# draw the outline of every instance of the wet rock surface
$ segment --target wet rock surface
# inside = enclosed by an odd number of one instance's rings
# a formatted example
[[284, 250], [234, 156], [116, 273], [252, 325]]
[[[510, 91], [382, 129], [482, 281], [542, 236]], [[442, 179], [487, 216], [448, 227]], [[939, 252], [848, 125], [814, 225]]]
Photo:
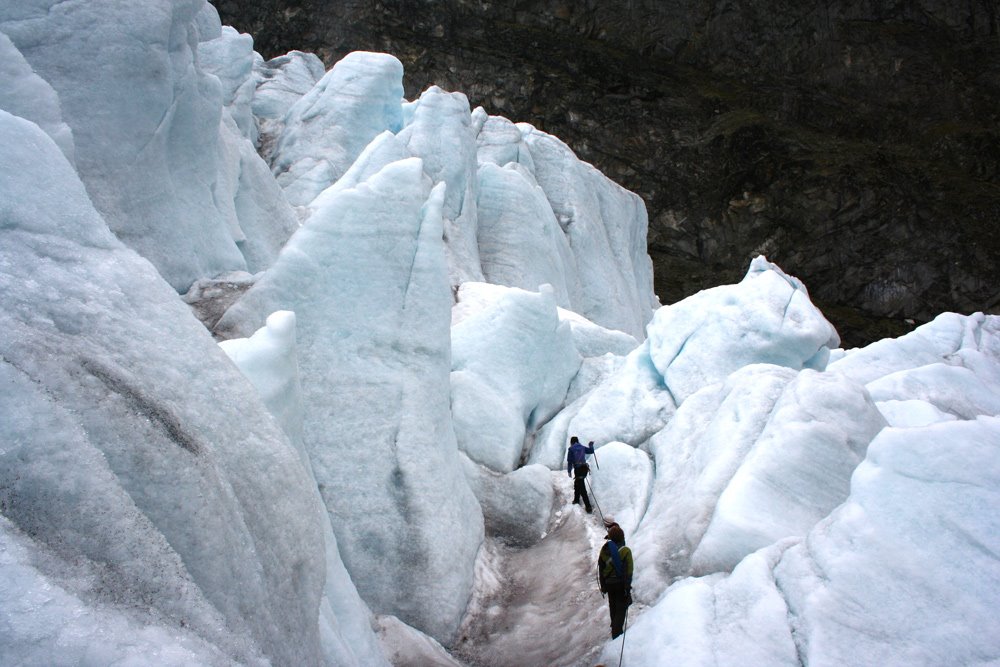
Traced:
[[316, 52], [329, 66], [351, 50], [390, 51], [404, 63], [406, 96], [411, 100], [432, 83], [465, 93], [475, 107], [555, 133], [585, 159], [645, 199], [650, 217], [649, 245], [661, 301], [668, 304], [703, 288], [739, 280], [752, 257], [761, 253], [804, 281], [849, 347], [902, 332], [944, 310], [999, 312], [1000, 233], [1000, 11], [992, 0], [874, 3], [836, 0], [821, 8], [788, 1], [745, 2], [657, 0], [524, 0], [508, 3], [460, 0], [371, 0], [328, 3], [317, 0], [214, 0], [224, 22], [254, 35], [256, 49], [268, 58], [296, 49]]

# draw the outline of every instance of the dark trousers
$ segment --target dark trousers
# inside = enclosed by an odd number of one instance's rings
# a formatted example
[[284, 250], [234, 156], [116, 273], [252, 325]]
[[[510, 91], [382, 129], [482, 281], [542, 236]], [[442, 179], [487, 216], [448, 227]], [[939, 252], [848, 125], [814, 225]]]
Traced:
[[578, 504], [582, 498], [585, 508], [588, 513], [592, 511], [591, 503], [589, 497], [586, 487], [585, 476], [581, 476], [577, 475], [574, 480], [574, 497], [573, 504]]
[[607, 591], [610, 615], [612, 640], [613, 639], [623, 634], [628, 605], [630, 601], [628, 593], [626, 589], [623, 585], [609, 585]]

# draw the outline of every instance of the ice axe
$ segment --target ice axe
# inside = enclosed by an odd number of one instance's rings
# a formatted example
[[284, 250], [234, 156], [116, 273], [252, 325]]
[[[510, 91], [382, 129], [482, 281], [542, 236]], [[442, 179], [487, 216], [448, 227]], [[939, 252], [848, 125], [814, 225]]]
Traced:
[[[600, 466], [596, 456], [596, 447], [593, 455], [595, 462], [596, 465], [598, 470], [600, 469]], [[589, 445], [589, 446], [593, 447], [594, 442], [590, 440]]]

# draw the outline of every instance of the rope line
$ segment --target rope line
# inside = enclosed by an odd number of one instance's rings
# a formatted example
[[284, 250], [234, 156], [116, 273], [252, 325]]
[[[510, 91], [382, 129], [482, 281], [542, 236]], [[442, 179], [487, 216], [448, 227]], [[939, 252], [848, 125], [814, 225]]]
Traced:
[[595, 493], [594, 493], [592, 485], [590, 483], [589, 479], [585, 478], [585, 482], [590, 492], [591, 497], [593, 500], [594, 504], [597, 509], [602, 522], [606, 527], [605, 519], [602, 511], [599, 504]]
[[621, 667], [623, 658], [624, 648], [626, 635], [627, 631], [628, 613], [629, 606], [626, 606], [625, 618], [624, 620], [622, 636], [622, 643], [621, 650], [618, 667]]
[[[597, 510], [603, 524], [607, 526], [605, 518], [599, 504], [597, 497], [589, 480], [590, 479], [585, 478], [586, 485], [590, 492], [591, 497]], [[626, 606], [625, 617], [623, 625], [621, 651], [620, 653], [618, 667], [621, 667], [623, 660], [625, 641], [627, 630], [629, 606]], [[597, 462], [595, 454], [595, 465]]]

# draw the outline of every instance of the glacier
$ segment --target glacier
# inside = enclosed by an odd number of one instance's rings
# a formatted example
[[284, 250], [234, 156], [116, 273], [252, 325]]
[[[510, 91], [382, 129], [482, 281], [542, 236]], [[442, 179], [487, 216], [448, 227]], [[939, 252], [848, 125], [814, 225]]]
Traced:
[[[946, 313], [906, 335], [847, 350], [801, 281], [764, 257], [748, 258], [745, 278], [664, 306], [653, 292], [645, 203], [582, 160], [559, 137], [471, 106], [465, 94], [430, 85], [414, 100], [403, 99], [404, 65], [390, 53], [353, 52], [327, 68], [316, 55], [296, 51], [267, 61], [204, 0], [0, 1], [0, 604], [0, 663], [24, 665], [596, 665], [895, 665], [994, 664], [1000, 652], [1000, 316]], [[594, 563], [609, 521], [619, 522], [635, 555], [634, 599], [624, 637], [610, 641], [606, 603], [596, 589]], [[588, 482], [596, 512], [572, 505], [564, 454], [573, 435], [596, 446]]]

